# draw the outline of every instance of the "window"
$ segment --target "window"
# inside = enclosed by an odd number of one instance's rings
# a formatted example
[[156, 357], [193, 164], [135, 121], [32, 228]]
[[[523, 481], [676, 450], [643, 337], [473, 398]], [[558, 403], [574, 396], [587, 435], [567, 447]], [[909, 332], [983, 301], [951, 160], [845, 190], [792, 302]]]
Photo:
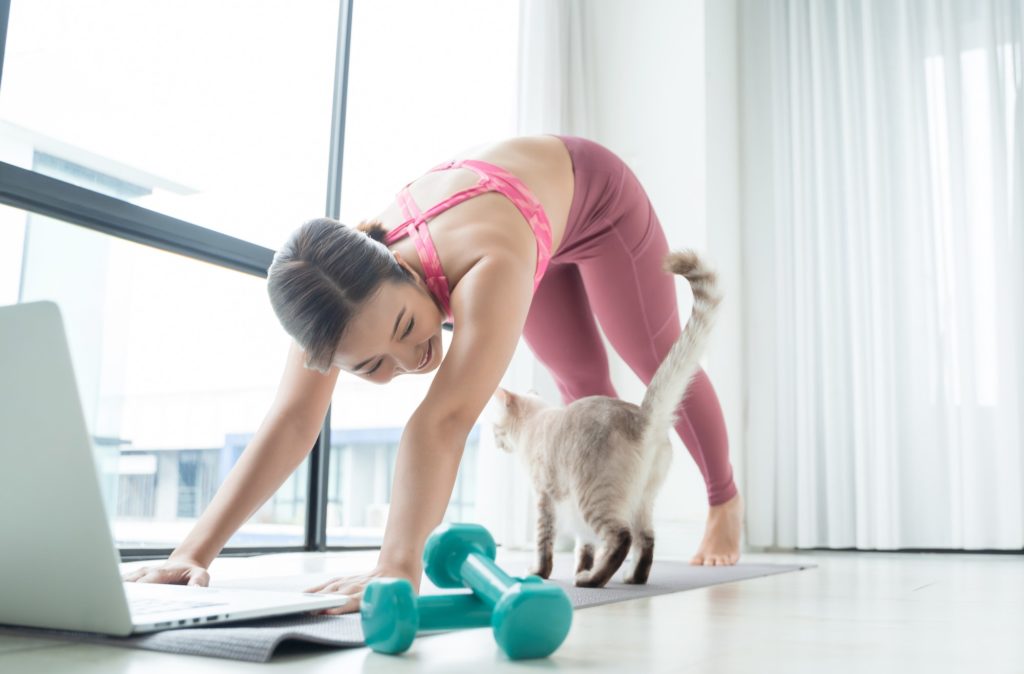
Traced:
[[[411, 0], [357, 2], [354, 7], [341, 208], [341, 221], [355, 223], [382, 211], [402, 186], [439, 162], [467, 148], [516, 134], [518, 19], [519, 3], [514, 0], [481, 1], [461, 0], [426, 3]], [[344, 373], [339, 377], [333, 401], [327, 526], [329, 544], [377, 544], [381, 540], [390, 497], [394, 461], [403, 425], [426, 394], [434, 374], [399, 377], [383, 387]], [[446, 520], [472, 520], [475, 516], [479, 438], [482, 430], [478, 424], [467, 442]], [[450, 348], [451, 333], [442, 331], [445, 353]], [[473, 83], [467, 95], [466, 82]]]
[[12, 0], [3, 67], [3, 90], [0, 96], [0, 161], [53, 174], [87, 177], [126, 201], [275, 249], [302, 220], [323, 215], [326, 196], [339, 0], [272, 1], [255, 3], [244, 0], [189, 0], [137, 2], [133, 0]]
[[[518, 0], [418, 2], [414, 0], [351, 0], [174, 2], [13, 0], [6, 37], [0, 105], [0, 170], [22, 182], [1, 190], [0, 221], [0, 304], [54, 299], [65, 316], [72, 356], [116, 540], [123, 548], [174, 547], [187, 533], [247, 445], [271, 404], [290, 344], [268, 303], [260, 266], [299, 224], [341, 204], [337, 217], [349, 225], [381, 210], [401, 186], [438, 161], [473, 145], [515, 135]], [[323, 545], [322, 533], [307, 512], [321, 508], [332, 545], [380, 543], [401, 429], [430, 385], [430, 375], [379, 387], [342, 375], [336, 388], [327, 461], [328, 490], [323, 495], [307, 460], [232, 539], [229, 546]], [[475, 428], [467, 443], [447, 518], [473, 519], [477, 500], [477, 447], [482, 429]], [[334, 94], [340, 57], [349, 60], [346, 116]], [[88, 190], [67, 195], [50, 178]], [[115, 228], [102, 218], [113, 213], [122, 219]]]
[[[14, 273], [0, 275], [0, 297], [23, 302], [47, 299], [58, 302], [64, 317], [80, 396], [101, 473], [101, 485], [117, 543], [125, 547], [173, 547], [184, 538], [242, 451], [237, 438], [251, 435], [270, 406], [290, 343], [271, 311], [262, 280], [5, 206], [0, 206], [0, 230], [5, 241], [20, 240]], [[234, 537], [228, 545], [299, 545], [304, 537], [306, 472], [304, 464]]]

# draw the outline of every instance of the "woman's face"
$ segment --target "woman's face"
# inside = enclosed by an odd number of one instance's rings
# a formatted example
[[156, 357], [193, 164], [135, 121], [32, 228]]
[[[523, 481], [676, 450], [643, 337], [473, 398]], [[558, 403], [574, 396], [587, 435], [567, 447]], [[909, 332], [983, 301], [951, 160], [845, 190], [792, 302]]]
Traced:
[[416, 284], [387, 282], [363, 304], [350, 323], [332, 361], [333, 366], [375, 383], [385, 383], [400, 374], [421, 374], [434, 370], [442, 360], [441, 327], [444, 317], [425, 285], [416, 272], [395, 254], [399, 262], [416, 276]]

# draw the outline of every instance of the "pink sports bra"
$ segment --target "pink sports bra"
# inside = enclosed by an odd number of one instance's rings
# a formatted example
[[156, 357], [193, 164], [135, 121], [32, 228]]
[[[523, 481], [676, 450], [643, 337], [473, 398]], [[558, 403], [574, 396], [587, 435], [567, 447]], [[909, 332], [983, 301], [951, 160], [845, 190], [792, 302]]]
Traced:
[[445, 162], [431, 169], [426, 173], [463, 167], [473, 170], [481, 177], [476, 184], [453, 195], [424, 212], [420, 211], [409, 191], [410, 181], [396, 196], [406, 221], [386, 233], [385, 240], [386, 246], [408, 234], [412, 235], [426, 278], [426, 283], [444, 309], [448, 322], [445, 326], [451, 328], [450, 287], [427, 227], [427, 221], [444, 211], [479, 194], [496, 191], [507, 197], [520, 211], [535, 234], [537, 249], [537, 261], [534, 279], [534, 292], [540, 282], [549, 263], [552, 238], [550, 223], [541, 204], [521, 180], [499, 166], [480, 160], [465, 159]]

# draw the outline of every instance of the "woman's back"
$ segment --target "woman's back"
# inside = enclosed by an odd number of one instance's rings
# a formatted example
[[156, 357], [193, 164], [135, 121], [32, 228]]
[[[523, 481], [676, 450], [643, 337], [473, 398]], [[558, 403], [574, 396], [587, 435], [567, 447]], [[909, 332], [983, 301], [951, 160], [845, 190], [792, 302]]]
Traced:
[[[440, 213], [429, 222], [429, 231], [450, 284], [453, 288], [483, 252], [504, 247], [525, 251], [533, 250], [534, 236], [516, 205], [499, 192], [488, 192], [474, 197]], [[563, 237], [572, 197], [573, 176], [571, 161], [563, 143], [555, 136], [532, 136], [515, 138], [470, 149], [450, 158], [455, 160], [474, 159], [497, 165], [521, 180], [542, 206], [551, 228], [551, 255], [555, 252]], [[410, 183], [409, 194], [417, 206], [424, 211], [476, 183], [480, 177], [467, 167], [447, 170], [425, 172]], [[390, 231], [408, 220], [396, 198], [373, 219]], [[404, 238], [387, 245], [415, 265], [418, 258], [413, 241]]]

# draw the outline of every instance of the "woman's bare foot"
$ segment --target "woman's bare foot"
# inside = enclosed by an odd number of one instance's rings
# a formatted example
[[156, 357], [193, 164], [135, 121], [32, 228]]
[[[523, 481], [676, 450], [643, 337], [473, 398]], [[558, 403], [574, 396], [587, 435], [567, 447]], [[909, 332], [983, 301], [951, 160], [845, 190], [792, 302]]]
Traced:
[[710, 507], [704, 537], [697, 552], [689, 562], [693, 565], [734, 565], [739, 558], [740, 537], [743, 519], [743, 501], [738, 491], [735, 496], [727, 502]]

